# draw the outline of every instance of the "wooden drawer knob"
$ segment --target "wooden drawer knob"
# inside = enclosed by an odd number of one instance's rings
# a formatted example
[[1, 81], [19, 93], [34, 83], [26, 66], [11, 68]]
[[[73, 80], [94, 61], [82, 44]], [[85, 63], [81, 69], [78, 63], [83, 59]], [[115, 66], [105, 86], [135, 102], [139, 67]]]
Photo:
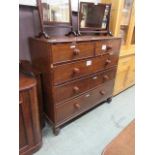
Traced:
[[80, 104], [77, 103], [75, 104], [74, 105], [76, 109], [80, 109], [81, 108]]
[[80, 88], [76, 86], [75, 85], [73, 89], [75, 93], [78, 93], [80, 89], [78, 89]]
[[75, 48], [73, 51], [74, 56], [75, 55], [79, 55], [80, 51], [80, 50]]
[[111, 60], [107, 59], [106, 61], [106, 65], [110, 64], [111, 62]]
[[113, 52], [109, 52], [109, 55], [112, 56], [115, 54]]
[[20, 100], [19, 103], [20, 104], [24, 103]]
[[100, 91], [100, 93], [101, 95], [105, 95], [105, 91], [101, 90], [103, 91]]
[[98, 79], [98, 76], [95, 76], [91, 79], [96, 80]]
[[112, 46], [107, 46], [107, 50], [111, 50], [112, 48]]
[[79, 74], [80, 73], [80, 69], [78, 68], [74, 68], [73, 71], [74, 74]]
[[104, 80], [109, 80], [109, 76], [108, 75], [104, 75], [103, 79], [104, 77]]

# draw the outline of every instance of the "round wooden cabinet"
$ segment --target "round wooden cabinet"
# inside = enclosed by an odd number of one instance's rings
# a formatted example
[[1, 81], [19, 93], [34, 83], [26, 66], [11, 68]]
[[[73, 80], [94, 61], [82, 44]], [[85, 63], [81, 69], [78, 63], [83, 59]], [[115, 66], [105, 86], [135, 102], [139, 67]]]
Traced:
[[36, 80], [33, 78], [20, 73], [19, 78], [19, 151], [20, 155], [30, 155], [35, 152], [40, 148], [42, 144], [42, 140], [40, 124], [39, 117], [39, 112], [36, 86]]

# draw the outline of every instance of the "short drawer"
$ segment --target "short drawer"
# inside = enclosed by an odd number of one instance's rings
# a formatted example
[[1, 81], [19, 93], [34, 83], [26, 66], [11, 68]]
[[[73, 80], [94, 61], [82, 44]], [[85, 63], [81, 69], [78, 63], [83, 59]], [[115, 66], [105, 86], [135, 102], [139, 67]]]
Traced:
[[121, 43], [121, 39], [108, 39], [110, 40], [97, 41], [95, 45], [95, 54], [97, 55], [101, 55], [107, 53], [112, 53], [116, 55], [120, 54], [119, 53]]
[[89, 57], [93, 57], [94, 55], [94, 45], [95, 47], [94, 43], [88, 42], [83, 42], [79, 43], [71, 43], [57, 44], [53, 44], [52, 47], [52, 60], [53, 62], [51, 63], [59, 63], [72, 60], [80, 59]]
[[110, 81], [104, 84], [99, 86], [93, 90], [86, 93], [77, 98], [72, 100], [68, 102], [66, 102], [57, 106], [56, 107], [56, 121], [58, 124], [66, 120], [72, 119], [73, 118], [83, 112], [86, 111], [96, 105], [102, 102], [107, 99], [107, 98], [112, 96], [113, 86], [114, 82], [110, 82]]
[[116, 64], [118, 59], [117, 59], [113, 56], [109, 56], [109, 54], [105, 54], [104, 56], [101, 56], [90, 59], [83, 60], [76, 62], [64, 64], [62, 65], [58, 65], [53, 68], [53, 76], [54, 84], [56, 85], [62, 83], [66, 81], [75, 79], [84, 76], [95, 73], [99, 71], [104, 71], [102, 70], [107, 69], [111, 67], [115, 64]]
[[72, 97], [74, 97], [81, 94], [81, 93], [85, 93], [84, 92], [94, 88], [95, 87], [101, 84], [105, 83], [109, 81], [113, 81], [115, 77], [116, 69], [117, 68], [114, 68], [97, 74], [95, 74], [86, 78], [81, 79], [73, 81], [74, 82], [69, 82], [66, 84], [65, 84], [58, 86], [54, 86], [53, 89], [53, 95], [54, 103], [58, 103], [64, 100], [66, 100]]

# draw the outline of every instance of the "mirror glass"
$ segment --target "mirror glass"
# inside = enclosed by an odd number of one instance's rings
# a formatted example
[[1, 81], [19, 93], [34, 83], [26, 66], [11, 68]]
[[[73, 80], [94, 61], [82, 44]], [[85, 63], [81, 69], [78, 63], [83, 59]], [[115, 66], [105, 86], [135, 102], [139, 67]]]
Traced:
[[43, 22], [47, 22], [51, 23], [49, 22], [60, 23], [70, 23], [70, 0], [41, 0], [42, 11], [43, 17]]
[[79, 19], [80, 17], [79, 22], [80, 28], [94, 28], [103, 29], [107, 29], [108, 24], [109, 20], [110, 10], [110, 5], [108, 4], [99, 4], [95, 5], [94, 3], [80, 2], [80, 12]]

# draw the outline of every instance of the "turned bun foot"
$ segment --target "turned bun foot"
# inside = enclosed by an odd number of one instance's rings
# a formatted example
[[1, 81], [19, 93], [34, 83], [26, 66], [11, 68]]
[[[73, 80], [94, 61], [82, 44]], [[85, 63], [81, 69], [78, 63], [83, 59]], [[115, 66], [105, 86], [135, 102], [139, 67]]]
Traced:
[[55, 136], [59, 135], [60, 131], [60, 128], [55, 128], [54, 127], [53, 132]]
[[110, 104], [112, 101], [112, 97], [111, 97], [107, 99], [107, 103]]

